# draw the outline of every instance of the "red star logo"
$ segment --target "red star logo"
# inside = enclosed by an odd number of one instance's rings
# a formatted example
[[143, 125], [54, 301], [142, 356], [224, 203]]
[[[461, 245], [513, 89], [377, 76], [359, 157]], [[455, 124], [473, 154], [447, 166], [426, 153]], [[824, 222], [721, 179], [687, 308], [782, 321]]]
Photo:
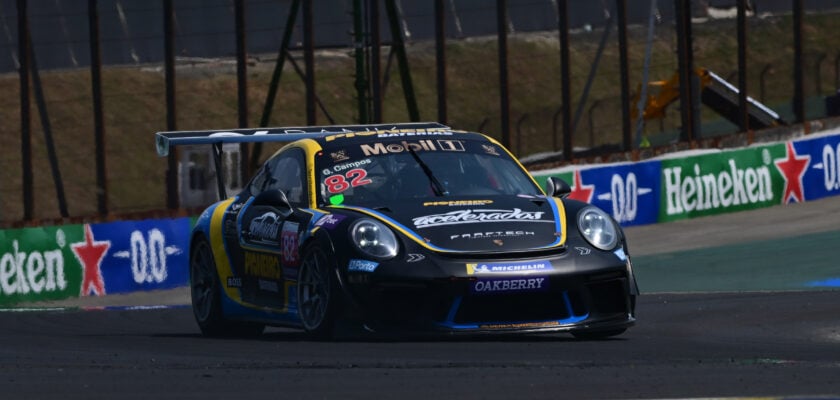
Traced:
[[83, 278], [81, 292], [81, 296], [87, 296], [92, 293], [98, 296], [105, 295], [105, 286], [100, 267], [101, 262], [111, 245], [109, 241], [95, 241], [89, 224], [85, 224], [84, 228], [85, 234], [85, 242], [75, 243], [70, 245], [77, 259], [83, 265]]
[[576, 170], [574, 173], [574, 184], [571, 192], [568, 197], [568, 198], [585, 202], [590, 204], [594, 189], [594, 185], [583, 185], [581, 178], [580, 171]]
[[786, 143], [786, 158], [774, 160], [777, 169], [781, 172], [785, 180], [784, 192], [781, 203], [790, 203], [791, 198], [797, 202], [801, 202], [805, 201], [802, 179], [807, 168], [810, 162], [810, 156], [798, 157], [791, 141]]

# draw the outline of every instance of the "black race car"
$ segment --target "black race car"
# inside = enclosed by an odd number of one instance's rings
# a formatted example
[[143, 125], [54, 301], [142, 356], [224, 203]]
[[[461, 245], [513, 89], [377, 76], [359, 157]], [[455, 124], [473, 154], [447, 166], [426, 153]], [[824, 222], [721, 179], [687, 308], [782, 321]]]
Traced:
[[[618, 335], [634, 324], [635, 299], [638, 293], [623, 232], [610, 215], [594, 206], [565, 198], [571, 188], [559, 179], [547, 180], [547, 195], [517, 160], [497, 141], [478, 133], [458, 131], [437, 123], [252, 129], [157, 133], [158, 153], [165, 156], [173, 144], [213, 144], [218, 163], [222, 144], [273, 141], [290, 142], [269, 158], [240, 193], [210, 206], [200, 216], [192, 233], [190, 249], [190, 282], [194, 315], [204, 335], [258, 334], [268, 325], [302, 328], [314, 335], [331, 336], [338, 327], [361, 327], [374, 332], [421, 332], [462, 333], [567, 331], [577, 337], [596, 338]], [[220, 198], [226, 197], [220, 180]]]

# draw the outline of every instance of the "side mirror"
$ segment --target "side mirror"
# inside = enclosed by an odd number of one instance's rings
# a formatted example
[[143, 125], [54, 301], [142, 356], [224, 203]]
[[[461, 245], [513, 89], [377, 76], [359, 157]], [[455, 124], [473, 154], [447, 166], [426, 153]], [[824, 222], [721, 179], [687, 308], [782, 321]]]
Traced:
[[548, 177], [546, 183], [546, 190], [549, 195], [553, 197], [566, 198], [571, 192], [571, 188], [568, 183], [561, 179], [556, 177]]
[[276, 189], [271, 189], [262, 192], [257, 195], [252, 204], [255, 206], [262, 206], [271, 207], [277, 209], [284, 218], [292, 214], [292, 207], [286, 195], [282, 190]]

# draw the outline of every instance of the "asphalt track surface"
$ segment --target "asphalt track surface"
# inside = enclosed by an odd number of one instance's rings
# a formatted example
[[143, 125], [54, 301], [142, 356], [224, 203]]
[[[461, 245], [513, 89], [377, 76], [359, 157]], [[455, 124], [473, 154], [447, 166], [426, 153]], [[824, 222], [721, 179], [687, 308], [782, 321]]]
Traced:
[[[302, 398], [375, 399], [490, 398], [611, 399], [781, 396], [791, 398], [840, 398], [840, 292], [831, 285], [806, 285], [801, 282], [834, 282], [840, 271], [835, 253], [840, 243], [840, 197], [801, 204], [626, 230], [643, 294], [638, 301], [638, 324], [616, 340], [579, 341], [566, 334], [504, 337], [442, 338], [373, 338], [328, 342], [312, 341], [297, 331], [273, 329], [258, 339], [202, 339], [187, 307], [176, 306], [187, 302], [185, 290], [37, 305], [43, 307], [75, 305], [79, 308], [0, 313], [0, 398], [18, 399], [233, 398]], [[749, 289], [716, 290], [730, 272], [751, 276]], [[144, 309], [98, 309], [103, 305], [146, 305], [169, 304], [175, 307]], [[777, 289], [781, 281], [791, 281], [789, 290]], [[701, 289], [684, 281], [701, 280]], [[702, 268], [713, 264], [712, 275]], [[775, 271], [769, 279], [763, 271]], [[820, 246], [806, 246], [815, 240]]]

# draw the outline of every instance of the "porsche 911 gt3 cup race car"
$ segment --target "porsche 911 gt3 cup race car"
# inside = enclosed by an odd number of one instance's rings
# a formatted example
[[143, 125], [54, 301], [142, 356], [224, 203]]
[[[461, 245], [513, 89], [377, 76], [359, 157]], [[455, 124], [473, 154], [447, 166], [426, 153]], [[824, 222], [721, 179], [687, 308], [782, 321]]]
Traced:
[[220, 181], [221, 200], [207, 208], [196, 221], [190, 244], [190, 280], [193, 309], [200, 331], [209, 336], [260, 334], [266, 325], [301, 328], [316, 336], [332, 336], [338, 326], [356, 326], [377, 332], [471, 333], [564, 331], [585, 339], [619, 335], [635, 322], [635, 300], [638, 292], [623, 232], [611, 216], [592, 205], [568, 199], [569, 184], [549, 177], [546, 193], [514, 157], [495, 140], [479, 133], [458, 131], [437, 123], [245, 129], [224, 131], [162, 132], [155, 137], [159, 155], [167, 155], [171, 145], [213, 144], [218, 165], [223, 143], [289, 142], [266, 161], [241, 192], [227, 199]]

